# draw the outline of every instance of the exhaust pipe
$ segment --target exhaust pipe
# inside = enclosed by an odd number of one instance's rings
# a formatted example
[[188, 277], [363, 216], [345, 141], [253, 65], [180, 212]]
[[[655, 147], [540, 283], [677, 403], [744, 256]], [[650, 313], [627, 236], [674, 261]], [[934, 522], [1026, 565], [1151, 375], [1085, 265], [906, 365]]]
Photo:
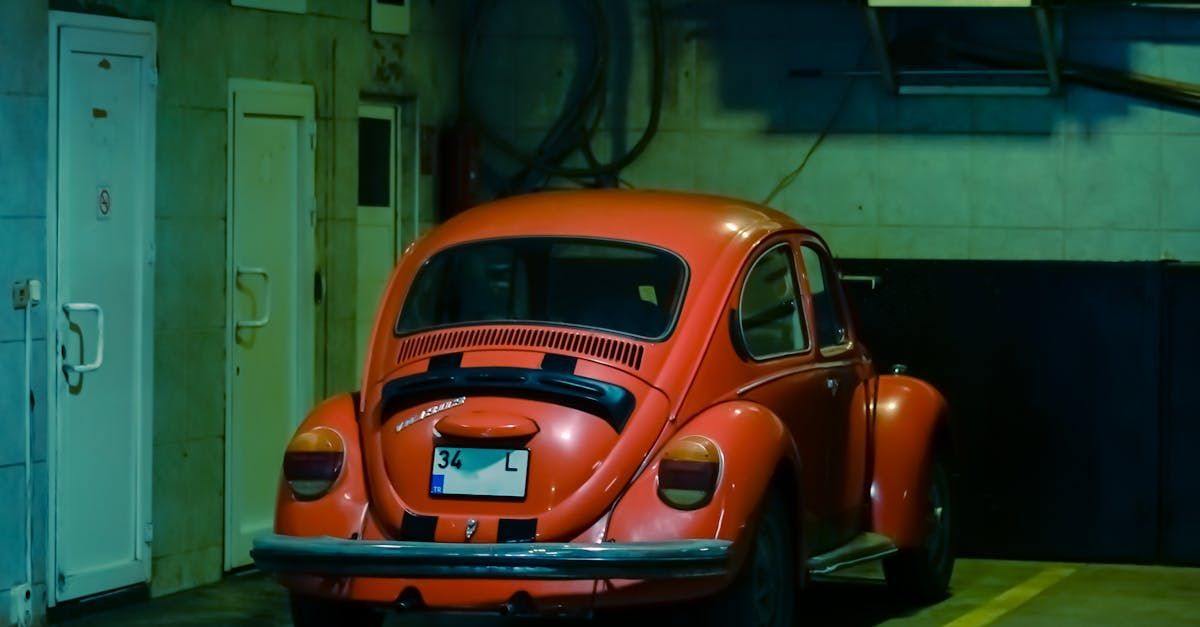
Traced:
[[531, 595], [525, 591], [518, 591], [512, 595], [507, 602], [502, 605], [500, 611], [501, 615], [513, 617], [527, 617], [536, 615]]
[[396, 600], [396, 608], [401, 611], [415, 611], [423, 609], [425, 604], [419, 591], [415, 587], [409, 586], [403, 590]]

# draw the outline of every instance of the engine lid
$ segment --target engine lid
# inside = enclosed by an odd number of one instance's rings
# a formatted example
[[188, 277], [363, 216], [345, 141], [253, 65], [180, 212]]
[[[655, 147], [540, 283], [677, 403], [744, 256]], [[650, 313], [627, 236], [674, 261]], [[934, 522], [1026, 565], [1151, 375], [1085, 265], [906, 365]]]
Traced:
[[615, 368], [581, 360], [566, 372], [557, 360], [538, 360], [533, 363], [555, 363], [554, 369], [494, 364], [530, 362], [497, 354], [434, 364], [422, 372], [397, 373], [370, 390], [361, 428], [372, 505], [392, 536], [402, 539], [471, 542], [572, 540], [599, 520], [635, 474], [665, 425], [668, 408], [667, 397], [641, 380]]

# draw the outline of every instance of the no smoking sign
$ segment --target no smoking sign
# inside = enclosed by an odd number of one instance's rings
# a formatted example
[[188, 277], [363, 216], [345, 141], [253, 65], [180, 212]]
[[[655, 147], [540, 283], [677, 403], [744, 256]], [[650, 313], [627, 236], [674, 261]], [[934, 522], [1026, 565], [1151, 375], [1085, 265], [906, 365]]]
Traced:
[[97, 203], [98, 218], [105, 219], [110, 216], [112, 205], [111, 193], [109, 187], [105, 186], [98, 187], [98, 198]]

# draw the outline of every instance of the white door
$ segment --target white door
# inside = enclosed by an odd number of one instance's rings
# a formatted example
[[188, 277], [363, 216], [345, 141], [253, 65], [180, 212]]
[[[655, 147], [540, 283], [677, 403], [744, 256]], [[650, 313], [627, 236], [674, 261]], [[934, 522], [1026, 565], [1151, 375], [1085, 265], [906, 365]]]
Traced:
[[54, 491], [53, 504], [55, 601], [68, 600], [146, 581], [149, 575], [152, 352], [152, 265], [154, 149], [154, 25], [124, 20], [92, 20], [102, 27], [71, 27], [72, 18], [54, 17], [51, 40], [57, 43], [52, 66], [51, 128], [58, 131], [52, 144], [50, 257], [55, 306], [54, 378]]
[[378, 304], [397, 258], [397, 207], [398, 187], [397, 146], [399, 137], [396, 106], [362, 104], [359, 108], [358, 161], [358, 211], [356, 224], [357, 286], [355, 347], [357, 352], [355, 380], [360, 380], [368, 337], [373, 325]]
[[309, 86], [231, 80], [230, 87], [228, 292], [231, 296], [228, 316], [230, 393], [226, 443], [226, 567], [232, 569], [251, 563], [249, 553], [254, 537], [271, 532], [283, 451], [293, 432], [315, 399], [313, 389], [315, 316], [314, 287], [315, 208], [313, 186], [315, 139], [314, 93]]
[[401, 252], [415, 239], [419, 224], [418, 200], [417, 107], [413, 101], [403, 103], [359, 104], [358, 157], [358, 210], [356, 227], [357, 287], [355, 347], [357, 352], [355, 380], [361, 379], [366, 347], [384, 289]]

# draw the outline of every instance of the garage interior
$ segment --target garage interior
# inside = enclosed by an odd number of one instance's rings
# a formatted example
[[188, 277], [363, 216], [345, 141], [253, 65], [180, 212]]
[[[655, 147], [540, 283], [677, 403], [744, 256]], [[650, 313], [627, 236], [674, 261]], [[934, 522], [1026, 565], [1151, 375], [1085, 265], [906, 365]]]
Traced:
[[[849, 283], [855, 319], [878, 365], [898, 364], [941, 388], [953, 410], [959, 463], [958, 556], [951, 597], [915, 607], [892, 599], [873, 564], [847, 572], [806, 590], [798, 620], [829, 625], [1183, 625], [1200, 623], [1200, 387], [1200, 64], [1200, 3], [1018, 0], [5, 0], [0, 11], [0, 282], [13, 288], [12, 307], [0, 308], [0, 620], [11, 625], [289, 624], [286, 593], [249, 560], [249, 540], [270, 526], [280, 454], [298, 420], [320, 399], [358, 389], [367, 337], [391, 269], [408, 245], [440, 223], [487, 200], [552, 189], [629, 188], [709, 193], [769, 204], [823, 235]], [[105, 393], [90, 398], [71, 387], [102, 358], [92, 333], [108, 331]], [[297, 332], [275, 344], [246, 348], [231, 338], [268, 320]], [[402, 616], [388, 624], [492, 624], [505, 618]], [[283, 397], [296, 422], [270, 425], [251, 418]], [[87, 299], [108, 289], [127, 295], [117, 312], [97, 315]], [[252, 180], [291, 176], [287, 198], [269, 197]], [[126, 224], [125, 241], [102, 239], [87, 223]], [[266, 284], [286, 296], [255, 319]], [[133, 408], [91, 423], [90, 408]], [[74, 180], [79, 168], [96, 168], [98, 179]], [[66, 209], [77, 204], [88, 219], [74, 224]], [[282, 201], [290, 214], [255, 210]]]

